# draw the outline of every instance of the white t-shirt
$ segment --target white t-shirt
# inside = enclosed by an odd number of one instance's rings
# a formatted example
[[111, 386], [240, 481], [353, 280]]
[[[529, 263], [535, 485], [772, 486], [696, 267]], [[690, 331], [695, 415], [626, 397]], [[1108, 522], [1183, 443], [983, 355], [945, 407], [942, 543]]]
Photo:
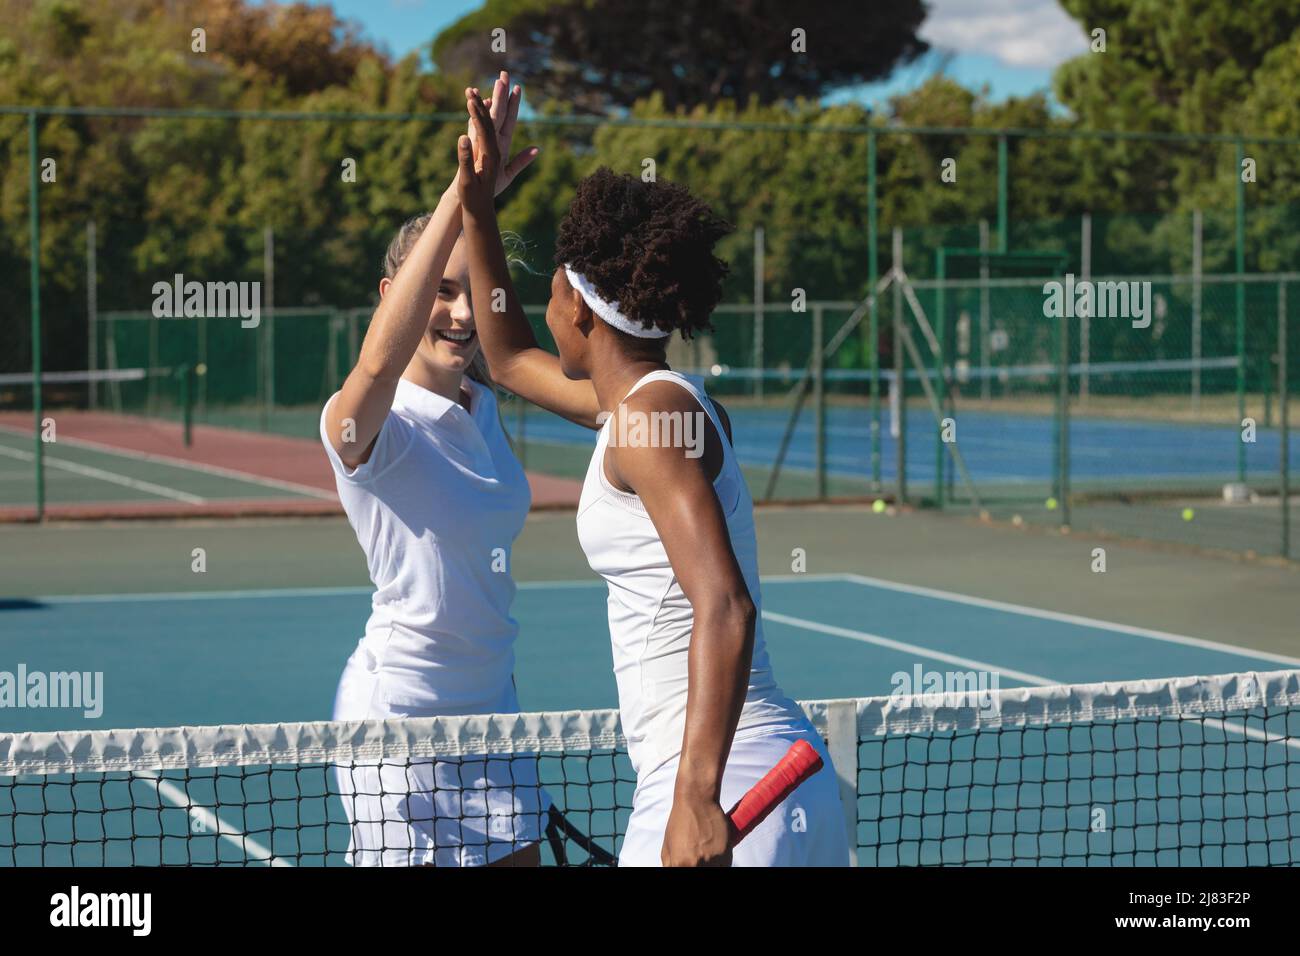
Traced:
[[390, 411], [366, 463], [349, 470], [327, 439], [323, 410], [320, 434], [334, 471], [339, 497], [364, 552], [375, 591], [363, 644], [379, 660], [378, 694], [384, 702], [406, 712], [450, 715], [499, 712], [512, 698], [513, 645], [519, 627], [509, 613], [516, 588], [508, 567], [512, 543], [522, 529], [532, 499], [526, 477], [505, 436], [492, 390], [465, 378], [472, 410], [407, 381], [400, 381]]

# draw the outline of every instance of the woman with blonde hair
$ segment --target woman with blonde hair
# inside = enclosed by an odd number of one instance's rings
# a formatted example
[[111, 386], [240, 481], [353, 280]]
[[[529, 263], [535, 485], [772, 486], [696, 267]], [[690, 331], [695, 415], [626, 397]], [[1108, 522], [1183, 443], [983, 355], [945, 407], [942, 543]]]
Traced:
[[[336, 695], [334, 717], [340, 720], [517, 712], [512, 649], [519, 628], [510, 613], [515, 587], [507, 566], [511, 546], [522, 527], [532, 499], [526, 477], [507, 440], [480, 348], [461, 232], [461, 210], [453, 183], [432, 212], [405, 223], [388, 249], [379, 286], [380, 299], [355, 367], [322, 411], [320, 431], [345, 511], [363, 549], [375, 591], [365, 634], [345, 667]], [[338, 782], [353, 829], [348, 859], [356, 865], [537, 865], [550, 803], [536, 778], [536, 760], [469, 756], [403, 765], [379, 764], [337, 769]], [[497, 80], [490, 110], [494, 145], [507, 157], [522, 95], [517, 87], [508, 94], [505, 73]], [[501, 167], [495, 189], [502, 191], [538, 154], [529, 148]]]

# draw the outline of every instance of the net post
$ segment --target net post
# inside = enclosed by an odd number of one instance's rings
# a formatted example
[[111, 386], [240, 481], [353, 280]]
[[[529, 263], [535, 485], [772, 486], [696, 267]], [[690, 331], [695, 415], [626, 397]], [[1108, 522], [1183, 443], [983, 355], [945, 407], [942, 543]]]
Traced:
[[813, 306], [813, 337], [812, 364], [814, 399], [815, 447], [816, 477], [816, 497], [820, 500], [827, 498], [826, 439], [826, 417], [824, 377], [823, 332], [824, 321], [823, 306], [819, 303]]
[[42, 326], [40, 307], [40, 260], [38, 129], [37, 111], [28, 111], [29, 171], [29, 228], [31, 328], [31, 360], [33, 381], [35, 489], [36, 493], [36, 521], [43, 521], [45, 510], [44, 445], [42, 439], [42, 356], [41, 352]]
[[1281, 512], [1281, 554], [1284, 559], [1290, 558], [1289, 460], [1289, 409], [1287, 287], [1285, 280], [1280, 280], [1278, 286], [1278, 391], [1280, 407], [1280, 437], [1279, 492]]
[[[1240, 278], [1245, 270], [1245, 184], [1241, 174], [1244, 161], [1244, 142], [1238, 138], [1236, 142], [1236, 166], [1234, 174], [1236, 179], [1235, 227], [1235, 271], [1239, 278], [1235, 285], [1236, 353], [1238, 359], [1237, 378], [1237, 405], [1238, 411], [1236, 428], [1240, 430], [1242, 421], [1246, 416], [1245, 313], [1245, 287]], [[1244, 442], [1238, 441], [1237, 456], [1238, 481], [1244, 483], [1246, 479], [1246, 451]]]
[[825, 708], [827, 750], [837, 777], [849, 847], [849, 865], [856, 867], [858, 863], [857, 845], [858, 813], [858, 780], [859, 770], [857, 704], [853, 699], [828, 701]]
[[904, 504], [907, 498], [906, 481], [906, 394], [905, 363], [902, 346], [902, 325], [904, 318], [901, 283], [899, 277], [902, 271], [903, 252], [902, 229], [896, 226], [892, 231], [893, 317], [893, 340], [892, 351], [894, 363], [894, 386], [897, 391], [896, 446], [896, 499], [898, 504]]
[[882, 482], [881, 467], [881, 416], [879, 378], [879, 328], [877, 286], [879, 279], [878, 248], [877, 136], [874, 130], [868, 134], [868, 256], [869, 312], [868, 323], [870, 381], [870, 434], [871, 490], [877, 493], [881, 488]]

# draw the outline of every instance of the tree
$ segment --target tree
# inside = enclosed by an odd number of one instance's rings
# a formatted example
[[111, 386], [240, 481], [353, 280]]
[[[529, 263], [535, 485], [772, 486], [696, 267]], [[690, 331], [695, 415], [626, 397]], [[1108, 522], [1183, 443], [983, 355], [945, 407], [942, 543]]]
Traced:
[[658, 92], [668, 110], [732, 99], [743, 104], [755, 96], [761, 104], [817, 97], [833, 89], [880, 79], [929, 49], [915, 33], [926, 13], [921, 0], [896, 0], [891, 4], [845, 3], [793, 5], [781, 0], [487, 0], [484, 6], [446, 29], [434, 42], [433, 55], [440, 69], [478, 82], [505, 67], [523, 79], [542, 98], [567, 103], [580, 112], [606, 113]]

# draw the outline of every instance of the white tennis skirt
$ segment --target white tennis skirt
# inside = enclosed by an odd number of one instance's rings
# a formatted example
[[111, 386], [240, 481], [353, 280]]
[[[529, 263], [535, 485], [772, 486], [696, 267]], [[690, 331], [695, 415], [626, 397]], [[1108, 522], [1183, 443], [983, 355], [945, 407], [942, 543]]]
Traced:
[[[810, 724], [805, 727], [734, 740], [724, 772], [721, 805], [728, 810], [781, 759], [796, 740], [806, 739], [820, 754], [825, 765], [785, 800], [733, 850], [732, 865], [759, 867], [838, 867], [849, 865], [848, 833], [836, 776], [823, 741]], [[672, 805], [678, 762], [676, 758], [650, 772], [638, 785], [633, 798], [633, 809], [619, 857], [619, 866], [661, 866], [661, 850]]]
[[[353, 866], [478, 866], [495, 862], [542, 840], [551, 803], [538, 781], [536, 759], [523, 755], [496, 755], [363, 764], [334, 768], [339, 792], [352, 829], [347, 859]], [[379, 679], [374, 656], [360, 645], [346, 664], [335, 699], [335, 720], [381, 719], [413, 716], [384, 703], [376, 692]]]

